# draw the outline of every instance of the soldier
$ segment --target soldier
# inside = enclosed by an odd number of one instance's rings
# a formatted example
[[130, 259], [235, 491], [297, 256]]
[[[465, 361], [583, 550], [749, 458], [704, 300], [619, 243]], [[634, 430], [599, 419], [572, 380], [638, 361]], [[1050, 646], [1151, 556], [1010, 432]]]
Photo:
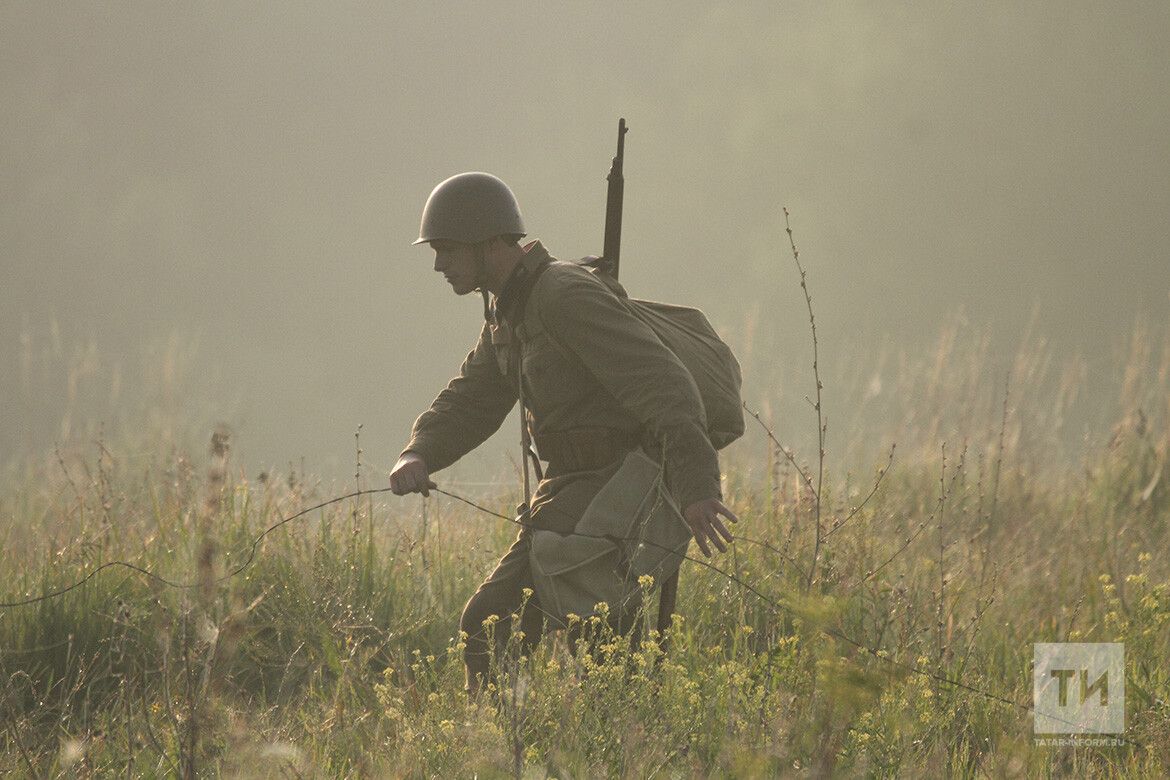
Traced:
[[[415, 422], [410, 439], [390, 475], [392, 490], [400, 496], [437, 487], [430, 475], [450, 465], [494, 434], [518, 400], [522, 382], [528, 429], [547, 470], [534, 493], [525, 523], [569, 534], [595, 494], [617, 470], [625, 455], [638, 446], [662, 459], [666, 483], [701, 551], [710, 557], [712, 546], [722, 552], [732, 537], [720, 516], [737, 520], [722, 502], [717, 455], [707, 437], [703, 407], [696, 385], [684, 366], [605, 284], [577, 264], [556, 262], [538, 241], [520, 245], [526, 232], [516, 199], [505, 183], [491, 174], [472, 172], [451, 177], [434, 188], [424, 207], [417, 244], [428, 243], [435, 253], [434, 270], [442, 274], [457, 296], [479, 291], [484, 295], [486, 323], [458, 374]], [[468, 692], [472, 697], [488, 682], [491, 632], [498, 651], [507, 643], [511, 616], [520, 610], [533, 579], [529, 561], [530, 529], [524, 526], [505, 555], [467, 603], [459, 627], [467, 635], [465, 653]], [[530, 651], [546, 630], [538, 596], [532, 596], [520, 615], [521, 652]], [[483, 623], [493, 615], [499, 618], [490, 633]]]

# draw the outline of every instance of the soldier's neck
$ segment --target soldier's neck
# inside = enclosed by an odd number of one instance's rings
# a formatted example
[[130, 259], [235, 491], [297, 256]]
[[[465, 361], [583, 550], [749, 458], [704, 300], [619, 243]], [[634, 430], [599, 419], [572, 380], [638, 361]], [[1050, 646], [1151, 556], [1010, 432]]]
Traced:
[[501, 295], [513, 273], [523, 256], [523, 250], [514, 245], [508, 245], [501, 251], [489, 254], [485, 258], [485, 282], [484, 287], [491, 293], [497, 297]]

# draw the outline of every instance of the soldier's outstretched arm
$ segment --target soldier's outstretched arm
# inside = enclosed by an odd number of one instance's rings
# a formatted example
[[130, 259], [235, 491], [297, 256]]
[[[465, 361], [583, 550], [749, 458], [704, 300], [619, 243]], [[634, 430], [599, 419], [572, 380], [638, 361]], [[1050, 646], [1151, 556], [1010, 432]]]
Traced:
[[[497, 430], [518, 399], [515, 390], [499, 371], [488, 325], [485, 323], [477, 342], [463, 363], [459, 373], [415, 421], [410, 439], [392, 473], [391, 488], [395, 487], [394, 473], [399, 473], [399, 484], [408, 492], [424, 492], [434, 485], [428, 476], [450, 465], [483, 442]], [[412, 453], [419, 457], [421, 464], [402, 459]]]

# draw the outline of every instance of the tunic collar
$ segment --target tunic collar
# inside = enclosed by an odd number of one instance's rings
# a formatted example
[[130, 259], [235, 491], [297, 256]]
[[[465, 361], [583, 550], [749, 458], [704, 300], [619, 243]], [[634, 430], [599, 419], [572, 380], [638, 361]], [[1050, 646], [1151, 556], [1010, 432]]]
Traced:
[[524, 255], [515, 267], [506, 282], [500, 295], [492, 300], [491, 312], [493, 320], [498, 322], [500, 318], [508, 319], [527, 296], [534, 273], [541, 265], [554, 260], [539, 241], [532, 241], [523, 248]]

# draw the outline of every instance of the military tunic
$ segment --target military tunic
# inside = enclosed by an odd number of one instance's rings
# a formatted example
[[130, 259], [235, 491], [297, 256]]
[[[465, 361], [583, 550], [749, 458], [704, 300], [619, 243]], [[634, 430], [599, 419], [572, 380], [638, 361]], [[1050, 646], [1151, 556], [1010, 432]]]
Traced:
[[[663, 462], [665, 483], [680, 507], [721, 495], [717, 456], [706, 434], [706, 420], [698, 388], [682, 363], [606, 284], [579, 265], [554, 261], [539, 242], [533, 242], [510, 278], [459, 373], [416, 421], [406, 449], [422, 456], [431, 474], [447, 467], [493, 435], [517, 402], [522, 381], [529, 429], [543, 460], [583, 431], [643, 449]], [[499, 616], [493, 633], [498, 652], [509, 636], [507, 616], [521, 609], [524, 589], [534, 587], [529, 557], [530, 531], [526, 527], [467, 604], [459, 625], [467, 635], [465, 654], [468, 675], [487, 679], [489, 653], [484, 619]], [[615, 451], [609, 461], [584, 468], [567, 466], [552, 456], [546, 478], [536, 486], [529, 517], [532, 525], [565, 533], [572, 531], [595, 495], [619, 468], [622, 452]], [[522, 650], [529, 651], [546, 628], [537, 597], [521, 615]]]
[[686, 368], [604, 283], [576, 264], [555, 262], [538, 241], [530, 245], [512, 280], [519, 285], [543, 263], [551, 262], [528, 291], [523, 313], [512, 328], [513, 303], [506, 288], [459, 373], [416, 421], [406, 450], [421, 454], [432, 474], [448, 466], [494, 434], [518, 400], [519, 381], [523, 381], [529, 424], [537, 448], [564, 433], [582, 429], [603, 430], [641, 442], [652, 456], [663, 455], [667, 484], [680, 507], [708, 498], [721, 498], [717, 455], [706, 435], [706, 420], [698, 390]]

